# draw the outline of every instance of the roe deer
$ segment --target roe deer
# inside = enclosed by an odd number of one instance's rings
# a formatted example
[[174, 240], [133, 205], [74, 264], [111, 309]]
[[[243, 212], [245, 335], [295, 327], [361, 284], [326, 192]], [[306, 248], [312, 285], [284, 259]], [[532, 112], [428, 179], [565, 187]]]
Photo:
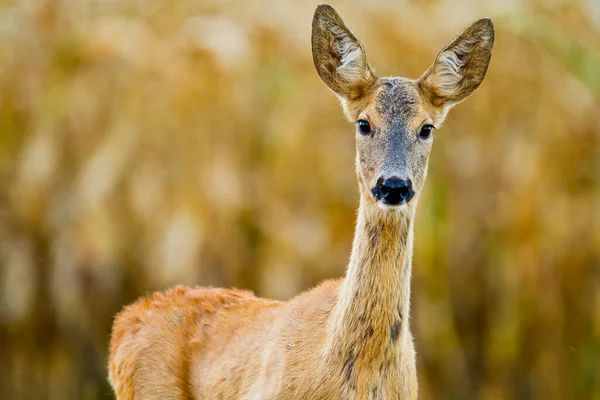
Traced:
[[367, 61], [364, 48], [333, 8], [322, 4], [316, 9], [312, 25], [312, 49], [315, 67], [321, 79], [340, 99], [347, 119], [356, 123], [356, 170], [360, 192], [360, 205], [350, 261], [344, 279], [328, 281], [286, 302], [257, 298], [250, 292], [231, 289], [188, 288], [178, 287], [143, 298], [126, 308], [117, 316], [113, 327], [110, 354], [110, 381], [118, 399], [413, 399], [417, 397], [417, 382], [413, 341], [409, 328], [409, 310], [414, 217], [418, 199], [425, 180], [432, 143], [432, 130], [440, 127], [449, 109], [470, 95], [484, 79], [491, 56], [494, 38], [493, 24], [488, 18], [476, 21], [441, 50], [431, 67], [418, 80], [396, 77], [378, 77]]

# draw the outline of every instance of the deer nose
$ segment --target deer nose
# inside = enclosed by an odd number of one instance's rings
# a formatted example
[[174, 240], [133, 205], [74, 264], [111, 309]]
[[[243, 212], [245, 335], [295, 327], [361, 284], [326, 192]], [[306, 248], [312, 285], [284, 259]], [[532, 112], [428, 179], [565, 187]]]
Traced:
[[385, 180], [379, 180], [377, 189], [373, 191], [377, 200], [383, 200], [386, 204], [395, 205], [409, 202], [413, 198], [415, 193], [412, 188], [412, 183], [410, 179], [404, 180], [396, 177], [392, 177]]

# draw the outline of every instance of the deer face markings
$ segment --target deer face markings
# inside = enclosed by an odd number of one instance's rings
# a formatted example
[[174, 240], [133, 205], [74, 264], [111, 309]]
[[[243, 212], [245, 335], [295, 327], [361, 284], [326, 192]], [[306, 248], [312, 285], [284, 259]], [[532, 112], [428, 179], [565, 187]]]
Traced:
[[[420, 105], [421, 101], [417, 86], [409, 80], [400, 78], [382, 78], [371, 100], [360, 113], [357, 139], [357, 172], [365, 187], [361, 188], [364, 192], [370, 192], [373, 200], [385, 209], [395, 209], [407, 204], [413, 199], [420, 189], [425, 178], [432, 141], [430, 136], [424, 139], [419, 136], [424, 125], [432, 123], [432, 117]], [[360, 121], [369, 121], [370, 135], [364, 135], [360, 125]]]

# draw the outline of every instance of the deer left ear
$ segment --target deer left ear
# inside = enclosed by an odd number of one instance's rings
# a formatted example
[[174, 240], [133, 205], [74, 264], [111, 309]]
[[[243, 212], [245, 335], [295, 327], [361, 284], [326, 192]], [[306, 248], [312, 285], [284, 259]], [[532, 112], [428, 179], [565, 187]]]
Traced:
[[315, 68], [323, 82], [340, 97], [347, 100], [355, 100], [365, 95], [374, 86], [377, 79], [374, 71], [367, 61], [365, 51], [362, 45], [334, 9], [328, 5], [319, 5], [315, 12], [312, 27], [312, 49]]
[[419, 80], [419, 85], [424, 95], [428, 97], [434, 105], [450, 107], [465, 99], [477, 89], [485, 77], [491, 56], [494, 40], [494, 28], [491, 19], [480, 19], [467, 28], [446, 46], [442, 50], [438, 55], [434, 63], [423, 75]]

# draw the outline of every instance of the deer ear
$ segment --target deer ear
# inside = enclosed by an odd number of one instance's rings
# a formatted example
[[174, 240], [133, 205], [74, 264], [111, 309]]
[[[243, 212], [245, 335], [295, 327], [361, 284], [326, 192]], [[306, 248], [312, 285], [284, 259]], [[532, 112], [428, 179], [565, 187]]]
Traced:
[[341, 97], [345, 99], [356, 99], [367, 93], [374, 85], [377, 79], [374, 71], [367, 62], [364, 48], [334, 9], [328, 5], [319, 5], [315, 12], [312, 25], [312, 50], [315, 67], [322, 81], [332, 90]]
[[467, 28], [447, 45], [442, 50], [438, 55], [434, 63], [423, 75], [419, 80], [419, 85], [422, 91], [431, 101], [435, 106], [452, 106], [465, 99], [476, 90], [485, 77], [491, 56], [494, 40], [494, 28], [491, 19], [480, 19]]

